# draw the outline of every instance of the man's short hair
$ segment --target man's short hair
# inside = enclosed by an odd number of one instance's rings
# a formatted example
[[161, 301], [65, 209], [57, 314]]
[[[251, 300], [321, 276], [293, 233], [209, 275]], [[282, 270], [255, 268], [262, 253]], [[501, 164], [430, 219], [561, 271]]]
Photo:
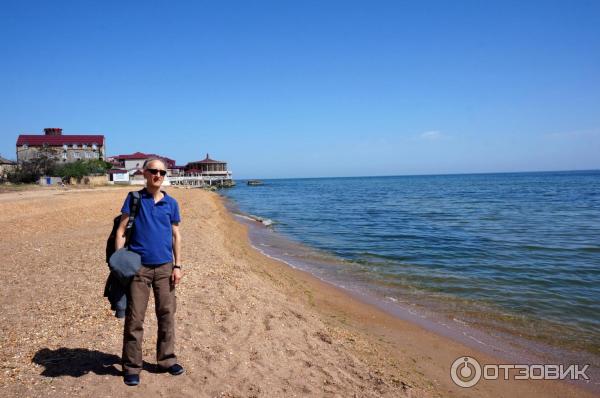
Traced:
[[162, 163], [166, 170], [167, 167], [165, 161], [159, 158], [150, 158], [145, 161], [143, 165], [143, 169], [145, 170], [149, 167], [147, 166], [153, 162], [158, 161]]

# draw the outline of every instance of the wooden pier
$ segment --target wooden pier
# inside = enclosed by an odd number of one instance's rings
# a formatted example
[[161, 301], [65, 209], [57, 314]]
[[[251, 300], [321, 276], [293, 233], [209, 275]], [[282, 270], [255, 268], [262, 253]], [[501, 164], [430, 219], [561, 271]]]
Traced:
[[224, 187], [232, 187], [236, 184], [231, 177], [227, 175], [221, 176], [204, 176], [200, 175], [198, 176], [173, 176], [168, 178], [170, 185], [175, 186], [187, 187], [192, 188], [202, 188], [215, 187], [219, 188]]

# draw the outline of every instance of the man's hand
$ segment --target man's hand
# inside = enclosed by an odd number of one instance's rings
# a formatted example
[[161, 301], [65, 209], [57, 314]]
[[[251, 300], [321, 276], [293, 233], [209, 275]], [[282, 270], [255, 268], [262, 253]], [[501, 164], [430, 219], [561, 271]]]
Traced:
[[182, 273], [181, 269], [177, 268], [174, 268], [172, 272], [171, 279], [172, 283], [176, 285], [177, 284], [179, 283], [182, 277]]

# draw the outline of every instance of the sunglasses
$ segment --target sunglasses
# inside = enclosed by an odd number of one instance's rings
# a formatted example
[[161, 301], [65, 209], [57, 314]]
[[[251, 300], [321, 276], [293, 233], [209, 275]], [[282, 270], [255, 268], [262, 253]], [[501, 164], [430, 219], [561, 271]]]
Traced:
[[165, 170], [156, 169], [152, 168], [148, 168], [150, 169], [145, 169], [153, 175], [158, 175], [156, 174], [160, 173], [160, 175], [164, 177], [167, 173], [167, 171]]

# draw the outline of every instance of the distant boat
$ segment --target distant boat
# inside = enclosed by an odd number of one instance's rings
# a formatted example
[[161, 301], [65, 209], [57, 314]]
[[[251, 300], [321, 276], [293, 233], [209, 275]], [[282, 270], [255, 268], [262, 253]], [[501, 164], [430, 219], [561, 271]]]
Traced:
[[264, 182], [259, 180], [248, 180], [247, 183], [247, 185], [252, 186], [264, 185]]

